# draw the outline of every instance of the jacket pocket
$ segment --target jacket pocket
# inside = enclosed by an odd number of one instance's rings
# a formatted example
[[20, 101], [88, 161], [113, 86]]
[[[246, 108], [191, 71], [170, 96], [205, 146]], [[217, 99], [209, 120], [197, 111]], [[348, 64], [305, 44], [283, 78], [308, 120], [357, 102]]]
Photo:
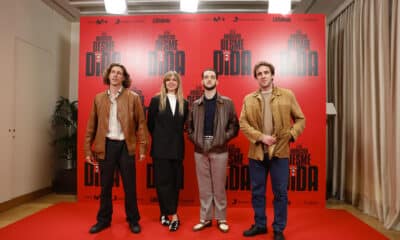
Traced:
[[286, 154], [286, 153], [288, 150], [289, 146], [289, 142], [291, 138], [292, 137], [289, 129], [284, 129], [286, 130], [283, 130], [279, 133], [277, 143], [275, 144], [274, 151], [274, 155], [279, 155]]

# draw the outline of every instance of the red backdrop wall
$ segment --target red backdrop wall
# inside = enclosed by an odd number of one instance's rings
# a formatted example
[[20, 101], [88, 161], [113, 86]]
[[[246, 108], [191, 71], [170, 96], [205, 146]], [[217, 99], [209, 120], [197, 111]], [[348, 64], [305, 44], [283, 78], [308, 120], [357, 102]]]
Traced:
[[[240, 114], [243, 97], [248, 93], [257, 89], [257, 84], [252, 75], [252, 68], [255, 63], [261, 60], [272, 62], [276, 67], [275, 85], [292, 89], [306, 117], [306, 127], [304, 133], [291, 147], [289, 189], [290, 206], [324, 206], [325, 202], [325, 36], [325, 20], [323, 15], [289, 15], [285, 16], [261, 14], [182, 14], [178, 15], [158, 15], [111, 17], [82, 17], [80, 24], [79, 96], [78, 143], [78, 200], [97, 200], [100, 192], [99, 175], [95, 168], [84, 161], [83, 141], [90, 108], [95, 94], [106, 89], [101, 77], [103, 70], [112, 62], [120, 62], [126, 66], [133, 80], [132, 89], [143, 97], [144, 108], [146, 109], [152, 96], [159, 91], [163, 74], [168, 70], [176, 70], [182, 77], [185, 97], [191, 102], [201, 95], [201, 73], [203, 69], [213, 67], [220, 73], [218, 91], [233, 99], [238, 116]], [[251, 206], [250, 186], [247, 163], [248, 142], [241, 132], [238, 137], [230, 142], [228, 175], [227, 180], [229, 206]], [[192, 144], [187, 140], [184, 164], [184, 186], [180, 195], [180, 205], [199, 205]], [[140, 204], [157, 204], [152, 171], [152, 160], [148, 156], [145, 161], [136, 163], [138, 200]], [[122, 181], [116, 176], [113, 195], [116, 200], [123, 198]], [[268, 186], [267, 201], [272, 202], [272, 191]]]

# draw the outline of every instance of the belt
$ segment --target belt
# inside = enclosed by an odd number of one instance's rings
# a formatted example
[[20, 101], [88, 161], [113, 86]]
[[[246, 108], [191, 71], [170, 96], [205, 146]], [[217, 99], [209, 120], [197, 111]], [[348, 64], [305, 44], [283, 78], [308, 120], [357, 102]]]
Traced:
[[126, 140], [122, 139], [122, 140], [117, 139], [113, 139], [106, 137], [106, 140], [112, 142], [123, 142]]
[[215, 137], [211, 136], [203, 136], [203, 139], [213, 139]]

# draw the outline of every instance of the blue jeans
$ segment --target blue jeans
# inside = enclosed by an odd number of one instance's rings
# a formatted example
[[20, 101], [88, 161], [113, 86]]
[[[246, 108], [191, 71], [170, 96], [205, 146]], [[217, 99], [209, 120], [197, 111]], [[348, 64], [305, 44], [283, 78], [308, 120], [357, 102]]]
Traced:
[[287, 192], [289, 172], [289, 162], [288, 158], [278, 158], [274, 157], [271, 161], [266, 153], [264, 156], [264, 161], [249, 159], [249, 167], [252, 195], [252, 206], [255, 214], [254, 216], [255, 224], [260, 227], [266, 227], [267, 222], [265, 210], [266, 206], [266, 185], [269, 172], [271, 173], [271, 183], [274, 196], [273, 204], [274, 210], [274, 220], [272, 224], [273, 230], [282, 232], [285, 228], [287, 223], [288, 196]]

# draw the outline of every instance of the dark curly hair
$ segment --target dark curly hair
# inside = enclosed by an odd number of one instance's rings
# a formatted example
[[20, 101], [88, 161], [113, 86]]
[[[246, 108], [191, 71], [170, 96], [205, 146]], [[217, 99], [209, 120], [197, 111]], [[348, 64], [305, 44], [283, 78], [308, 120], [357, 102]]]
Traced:
[[105, 71], [104, 70], [103, 77], [103, 83], [107, 85], [110, 85], [109, 75], [113, 67], [120, 67], [123, 71], [124, 81], [123, 79], [122, 85], [123, 87], [128, 89], [130, 87], [131, 83], [131, 79], [129, 74], [126, 69], [122, 64], [116, 63], [111, 63]]

